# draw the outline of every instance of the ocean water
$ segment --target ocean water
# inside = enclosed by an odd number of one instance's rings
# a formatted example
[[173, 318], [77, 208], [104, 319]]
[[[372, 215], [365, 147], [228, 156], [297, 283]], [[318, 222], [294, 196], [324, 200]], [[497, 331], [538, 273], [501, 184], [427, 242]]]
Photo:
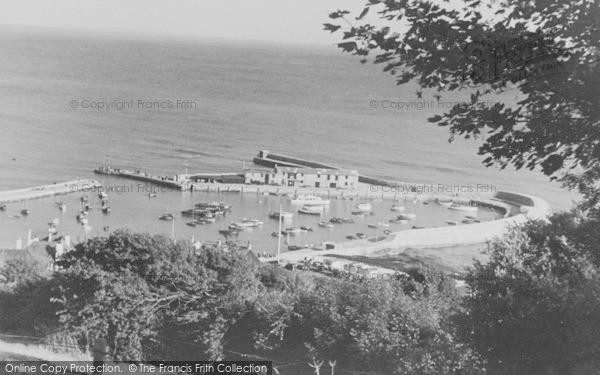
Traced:
[[[357, 58], [342, 54], [333, 46], [284, 45], [222, 41], [201, 41], [69, 34], [47, 29], [0, 29], [0, 189], [5, 190], [39, 185], [81, 177], [96, 178], [92, 169], [104, 164], [168, 175], [185, 172], [237, 172], [261, 149], [325, 162], [357, 170], [370, 176], [420, 183], [464, 186], [488, 183], [498, 190], [509, 190], [537, 195], [547, 200], [555, 210], [568, 209], [574, 197], [538, 172], [490, 169], [481, 165], [482, 157], [475, 154], [481, 141], [458, 139], [449, 144], [447, 131], [427, 122], [427, 118], [444, 110], [444, 103], [465, 100], [467, 94], [441, 97], [442, 103], [430, 106], [417, 99], [415, 86], [397, 86], [393, 78], [376, 66], [360, 64]], [[116, 211], [123, 210], [122, 223], [143, 229], [145, 217], [155, 218], [157, 206], [150, 212], [142, 191], [139, 198], [120, 199], [119, 206], [111, 201], [115, 219], [99, 226], [119, 227]], [[0, 245], [14, 244], [15, 229], [5, 213], [0, 216]], [[176, 210], [165, 206], [159, 209], [175, 212], [192, 197], [177, 195]], [[29, 205], [54, 205], [55, 198], [49, 198]], [[112, 103], [109, 109], [88, 108], [96, 103]], [[403, 109], [383, 108], [392, 102], [402, 103]], [[515, 92], [507, 92], [502, 99], [515, 100]], [[28, 225], [22, 224], [17, 231], [22, 234]], [[110, 184], [130, 184], [125, 179]], [[44, 223], [53, 217], [44, 217], [37, 220]]]

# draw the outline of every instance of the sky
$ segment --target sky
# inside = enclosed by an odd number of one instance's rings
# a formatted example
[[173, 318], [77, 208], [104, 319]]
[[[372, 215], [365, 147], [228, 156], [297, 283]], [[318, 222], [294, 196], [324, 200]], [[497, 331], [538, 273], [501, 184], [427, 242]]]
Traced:
[[331, 35], [323, 29], [322, 24], [329, 21], [327, 14], [338, 9], [346, 9], [358, 14], [367, 0], [17, 0], [0, 0], [0, 25], [16, 25], [72, 29], [129, 34], [138, 34], [176, 36], [207, 39], [218, 38], [256, 40], [301, 43], [331, 44], [339, 41], [339, 33]]

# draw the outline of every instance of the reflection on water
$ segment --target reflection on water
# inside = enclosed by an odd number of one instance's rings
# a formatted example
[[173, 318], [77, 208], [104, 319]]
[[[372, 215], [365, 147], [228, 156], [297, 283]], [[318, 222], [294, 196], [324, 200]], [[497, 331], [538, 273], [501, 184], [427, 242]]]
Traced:
[[[127, 185], [120, 194], [112, 193], [107, 196], [112, 211], [105, 215], [101, 210], [101, 201], [96, 192], [72, 194], [7, 204], [7, 211], [0, 211], [0, 247], [15, 247], [15, 242], [20, 235], [24, 242], [29, 229], [41, 236], [47, 236], [48, 222], [59, 217], [58, 235], [69, 234], [74, 242], [80, 241], [93, 236], [104, 235], [116, 229], [124, 228], [156, 234], [160, 233], [170, 235], [174, 232], [176, 238], [194, 238], [201, 241], [215, 241], [225, 238], [219, 234], [219, 229], [227, 229], [230, 222], [245, 219], [258, 219], [264, 222], [264, 226], [244, 229], [236, 240], [244, 245], [250, 242], [254, 251], [276, 253], [278, 239], [271, 234], [278, 231], [278, 221], [268, 217], [269, 211], [278, 211], [281, 203], [284, 211], [294, 212], [293, 219], [283, 221], [282, 228], [312, 227], [312, 231], [289, 236], [290, 245], [319, 244], [324, 241], [347, 241], [346, 236], [362, 233], [374, 236], [386, 229], [394, 231], [411, 229], [415, 226], [427, 227], [448, 225], [445, 221], [454, 221], [461, 225], [464, 217], [475, 213], [450, 210], [434, 202], [427, 203], [408, 201], [393, 202], [389, 200], [371, 202], [373, 215], [357, 218], [350, 213], [356, 210], [357, 201], [333, 198], [320, 217], [298, 213], [298, 206], [293, 206], [288, 197], [258, 194], [223, 194], [200, 192], [159, 192], [156, 197], [149, 197], [146, 184], [112, 177], [105, 177], [100, 181], [106, 186]], [[191, 208], [197, 202], [221, 201], [234, 207], [223, 216], [217, 216], [216, 222], [192, 227], [185, 224], [193, 218], [181, 216], [181, 211]], [[416, 213], [416, 219], [405, 224], [389, 223], [389, 228], [371, 228], [368, 224], [387, 223], [400, 213], [391, 211], [392, 204], [403, 204], [407, 213]], [[87, 233], [76, 217], [82, 208], [81, 196], [89, 195], [92, 207], [88, 216], [90, 229]], [[336, 224], [332, 229], [317, 225], [320, 220], [329, 221], [332, 217], [353, 218], [355, 223]], [[486, 208], [479, 208], [476, 218], [482, 221], [491, 220], [501, 215]], [[174, 222], [159, 220], [162, 213], [173, 213]], [[18, 218], [9, 218], [20, 213], [26, 206], [31, 214]], [[56, 205], [64, 201], [67, 205], [66, 212], [61, 212]], [[282, 237], [282, 251], [285, 247], [286, 238]]]

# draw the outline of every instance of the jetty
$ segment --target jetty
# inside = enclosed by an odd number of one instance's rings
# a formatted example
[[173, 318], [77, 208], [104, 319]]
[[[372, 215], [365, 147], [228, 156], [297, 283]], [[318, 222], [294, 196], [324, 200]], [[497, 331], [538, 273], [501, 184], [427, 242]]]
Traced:
[[0, 192], [0, 203], [6, 203], [15, 202], [58, 195], [63, 195], [93, 189], [102, 186], [101, 183], [95, 180], [87, 179], [79, 179], [70, 181], [35, 187]]
[[167, 187], [178, 190], [185, 190], [189, 188], [189, 179], [182, 179], [177, 174], [172, 177], [151, 174], [137, 170], [133, 171], [119, 168], [112, 168], [109, 166], [103, 166], [94, 170], [94, 173], [105, 175], [112, 175], [120, 177], [133, 179], [158, 185]]

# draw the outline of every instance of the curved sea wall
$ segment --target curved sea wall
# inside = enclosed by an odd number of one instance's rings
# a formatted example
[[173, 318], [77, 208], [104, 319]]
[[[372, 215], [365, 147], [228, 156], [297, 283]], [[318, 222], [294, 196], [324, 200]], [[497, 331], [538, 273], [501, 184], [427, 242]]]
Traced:
[[537, 197], [522, 194], [502, 192], [497, 192], [493, 198], [500, 206], [508, 204], [518, 207], [518, 214], [487, 222], [449, 226], [407, 230], [392, 233], [386, 239], [375, 242], [369, 239], [336, 243], [334, 249], [324, 250], [305, 249], [281, 254], [281, 260], [296, 261], [304, 258], [332, 254], [338, 254], [352, 256], [375, 256], [400, 253], [409, 248], [414, 249], [425, 248], [448, 247], [462, 245], [482, 244], [504, 233], [511, 226], [521, 224], [531, 219], [545, 219], [550, 213], [550, 207], [545, 201]]

